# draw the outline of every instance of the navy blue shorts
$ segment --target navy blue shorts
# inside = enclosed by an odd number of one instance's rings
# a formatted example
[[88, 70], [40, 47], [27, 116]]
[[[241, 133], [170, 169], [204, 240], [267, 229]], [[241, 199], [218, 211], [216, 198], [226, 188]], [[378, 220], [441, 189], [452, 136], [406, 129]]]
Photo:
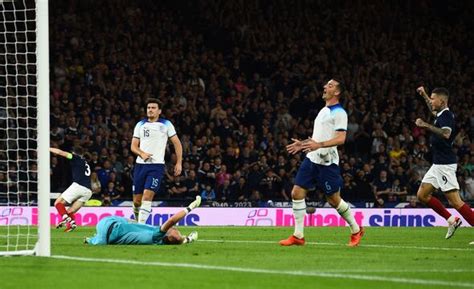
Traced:
[[343, 185], [343, 180], [341, 176], [339, 166], [335, 164], [331, 164], [330, 166], [326, 166], [313, 163], [309, 158], [305, 158], [298, 170], [295, 180], [295, 185], [299, 186], [307, 190], [317, 188], [321, 189], [327, 195], [331, 195], [335, 193], [340, 191]]
[[152, 190], [153, 192], [158, 193], [165, 169], [165, 164], [139, 164], [137, 163], [134, 168], [133, 179], [133, 194], [143, 194], [144, 189]]

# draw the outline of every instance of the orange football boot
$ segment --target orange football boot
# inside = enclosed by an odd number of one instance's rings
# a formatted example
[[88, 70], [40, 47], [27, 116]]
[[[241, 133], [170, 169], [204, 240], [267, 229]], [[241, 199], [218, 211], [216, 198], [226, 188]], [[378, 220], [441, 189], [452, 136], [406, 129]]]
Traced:
[[351, 233], [351, 238], [349, 243], [348, 246], [353, 247], [355, 247], [359, 245], [360, 241], [363, 236], [365, 232], [364, 228], [362, 227], [360, 227], [360, 231], [356, 233], [352, 234]]
[[305, 244], [305, 239], [303, 238], [298, 238], [293, 235], [292, 234], [289, 238], [282, 240], [278, 243], [282, 246], [290, 246], [294, 245], [301, 246]]

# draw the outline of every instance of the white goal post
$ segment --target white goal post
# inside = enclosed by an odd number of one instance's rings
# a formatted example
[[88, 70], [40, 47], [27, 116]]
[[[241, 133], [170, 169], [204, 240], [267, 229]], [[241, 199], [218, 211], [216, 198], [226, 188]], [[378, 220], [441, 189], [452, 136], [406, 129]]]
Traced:
[[48, 0], [0, 0], [0, 256], [19, 255], [51, 256], [50, 233], [50, 171], [49, 138], [50, 134], [49, 121], [49, 55]]

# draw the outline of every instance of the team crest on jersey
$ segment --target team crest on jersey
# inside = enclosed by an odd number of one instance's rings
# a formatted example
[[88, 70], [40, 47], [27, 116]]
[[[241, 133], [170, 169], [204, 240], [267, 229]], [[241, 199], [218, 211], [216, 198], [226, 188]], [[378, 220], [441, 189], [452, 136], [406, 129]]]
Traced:
[[160, 126], [159, 129], [160, 132], [162, 133], [166, 133], [166, 127], [164, 126]]

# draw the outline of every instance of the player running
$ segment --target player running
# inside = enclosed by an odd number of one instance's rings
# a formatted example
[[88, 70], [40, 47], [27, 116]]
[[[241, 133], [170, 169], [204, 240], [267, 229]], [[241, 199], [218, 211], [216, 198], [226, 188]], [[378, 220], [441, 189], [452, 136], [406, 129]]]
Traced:
[[453, 207], [458, 211], [472, 227], [474, 224], [474, 214], [469, 206], [462, 201], [459, 192], [459, 185], [456, 177], [457, 159], [452, 147], [455, 138], [454, 133], [455, 124], [454, 115], [448, 108], [449, 93], [446, 88], [435, 88], [432, 92], [431, 97], [428, 97], [423, 85], [416, 90], [425, 100], [432, 114], [436, 117], [433, 125], [429, 124], [421, 119], [416, 119], [416, 125], [431, 132], [430, 142], [433, 158], [433, 164], [425, 175], [417, 193], [417, 196], [420, 201], [431, 208], [437, 213], [446, 219], [448, 223], [448, 231], [445, 237], [447, 239], [451, 238], [454, 234], [456, 230], [462, 223], [461, 219], [450, 214], [439, 200], [431, 194], [435, 191], [439, 189], [443, 192], [449, 203]]
[[198, 233], [194, 231], [186, 237], [182, 236], [178, 229], [173, 226], [186, 216], [186, 215], [201, 204], [201, 197], [196, 195], [196, 200], [191, 203], [187, 208], [175, 214], [160, 227], [156, 227], [149, 225], [131, 222], [125, 218], [116, 216], [110, 216], [103, 219], [96, 225], [96, 235], [85, 239], [85, 243], [93, 245], [105, 245], [109, 244], [126, 245], [149, 245], [153, 244], [160, 245], [179, 245], [194, 242], [198, 237]]
[[[73, 182], [56, 200], [54, 204], [58, 212], [62, 217], [62, 221], [58, 223], [56, 228], [60, 228], [66, 225], [65, 233], [72, 231], [77, 228], [74, 215], [90, 198], [92, 195], [90, 174], [91, 176], [91, 170], [89, 165], [83, 157], [83, 150], [79, 147], [75, 147], [72, 153], [61, 150], [57, 148], [50, 148], [51, 153], [64, 157], [71, 161], [72, 178]], [[66, 211], [66, 205], [70, 206]]]

